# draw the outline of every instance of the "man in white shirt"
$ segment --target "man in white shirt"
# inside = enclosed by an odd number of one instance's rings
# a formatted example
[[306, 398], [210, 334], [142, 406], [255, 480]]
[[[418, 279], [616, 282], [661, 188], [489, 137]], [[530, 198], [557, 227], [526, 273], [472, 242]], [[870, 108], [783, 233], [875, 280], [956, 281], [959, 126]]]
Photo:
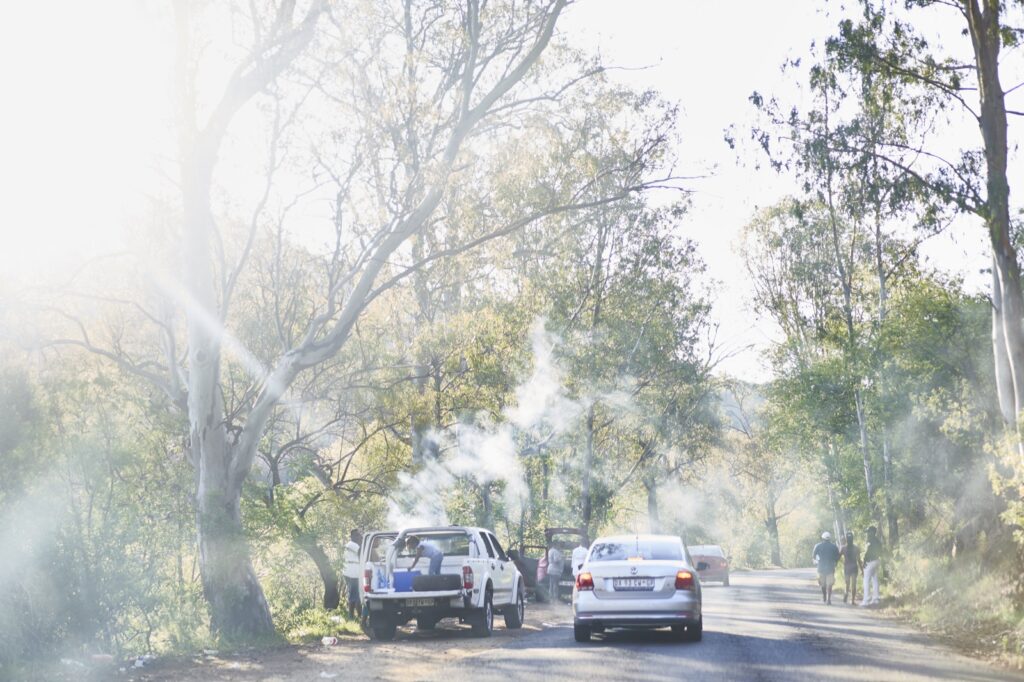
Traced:
[[354, 529], [350, 533], [350, 540], [345, 544], [344, 553], [343, 575], [346, 585], [347, 603], [350, 616], [356, 619], [360, 617], [359, 583], [362, 572], [359, 558], [362, 536], [360, 530]]
[[571, 557], [573, 578], [576, 578], [580, 573], [583, 563], [585, 562], [588, 550], [582, 544], [578, 544], [576, 548], [573, 549]]

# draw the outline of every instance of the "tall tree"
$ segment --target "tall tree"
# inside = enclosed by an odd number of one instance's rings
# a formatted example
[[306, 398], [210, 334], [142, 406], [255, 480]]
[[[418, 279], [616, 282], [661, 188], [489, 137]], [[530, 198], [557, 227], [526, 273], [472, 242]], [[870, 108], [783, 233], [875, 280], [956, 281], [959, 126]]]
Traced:
[[[895, 81], [922, 94], [935, 109], [964, 114], [979, 126], [980, 144], [961, 151], [959, 157], [948, 158], [934, 139], [881, 145], [871, 152], [881, 162], [911, 175], [954, 208], [981, 218], [988, 232], [993, 261], [992, 336], [999, 399], [1005, 421], [1017, 433], [1018, 447], [1024, 457], [1018, 418], [1024, 406], [1024, 296], [1021, 291], [1020, 266], [1011, 223], [1011, 206], [1007, 170], [1009, 143], [1008, 116], [1021, 113], [1008, 110], [1000, 73], [1000, 56], [1003, 45], [1016, 46], [1022, 32], [1005, 20], [1010, 7], [999, 0], [959, 0], [955, 2], [916, 0], [905, 5], [910, 17], [932, 11], [936, 14], [952, 11], [970, 42], [971, 61], [961, 60], [943, 46], [932, 45], [900, 11], [899, 2], [862, 2], [863, 19], [841, 22], [837, 35], [827, 42], [827, 51], [845, 70], [875, 79]], [[977, 103], [971, 103], [972, 91], [977, 93]], [[842, 146], [843, 151], [863, 151]]]

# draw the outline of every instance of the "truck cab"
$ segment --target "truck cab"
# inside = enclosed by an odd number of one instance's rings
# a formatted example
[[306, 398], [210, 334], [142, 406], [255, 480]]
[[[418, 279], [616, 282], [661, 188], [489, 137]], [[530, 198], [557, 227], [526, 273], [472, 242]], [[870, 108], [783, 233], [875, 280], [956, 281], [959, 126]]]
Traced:
[[[396, 628], [415, 618], [419, 629], [431, 630], [443, 618], [457, 618], [460, 622], [469, 623], [477, 636], [491, 636], [495, 612], [504, 615], [506, 627], [514, 629], [522, 626], [525, 604], [525, 586], [521, 575], [492, 532], [482, 528], [458, 526], [407, 528], [397, 534], [391, 542], [386, 538], [377, 542], [371, 537], [364, 547], [367, 553], [363, 582], [363, 595], [369, 616], [369, 628], [373, 639], [389, 640], [394, 637]], [[416, 552], [411, 549], [412, 538], [429, 543], [441, 551], [440, 575], [428, 575], [429, 562], [425, 557], [416, 562]], [[383, 562], [374, 562], [374, 546], [387, 545]]]

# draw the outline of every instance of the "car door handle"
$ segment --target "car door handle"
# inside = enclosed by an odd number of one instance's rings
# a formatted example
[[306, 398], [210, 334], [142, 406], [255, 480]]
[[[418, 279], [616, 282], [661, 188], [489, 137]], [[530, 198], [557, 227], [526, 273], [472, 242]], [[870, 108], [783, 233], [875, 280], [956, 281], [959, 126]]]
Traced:
[[490, 566], [492, 570], [495, 569], [495, 564], [492, 562], [490, 565]]

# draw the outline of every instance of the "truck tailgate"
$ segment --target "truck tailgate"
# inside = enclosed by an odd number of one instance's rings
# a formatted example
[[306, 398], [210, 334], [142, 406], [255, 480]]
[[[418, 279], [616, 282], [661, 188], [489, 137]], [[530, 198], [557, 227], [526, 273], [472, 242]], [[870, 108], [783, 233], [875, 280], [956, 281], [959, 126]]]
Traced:
[[397, 600], [430, 598], [434, 598], [449, 599], [463, 596], [462, 590], [445, 590], [443, 591], [417, 591], [395, 592], [371, 592], [366, 595], [367, 599]]

